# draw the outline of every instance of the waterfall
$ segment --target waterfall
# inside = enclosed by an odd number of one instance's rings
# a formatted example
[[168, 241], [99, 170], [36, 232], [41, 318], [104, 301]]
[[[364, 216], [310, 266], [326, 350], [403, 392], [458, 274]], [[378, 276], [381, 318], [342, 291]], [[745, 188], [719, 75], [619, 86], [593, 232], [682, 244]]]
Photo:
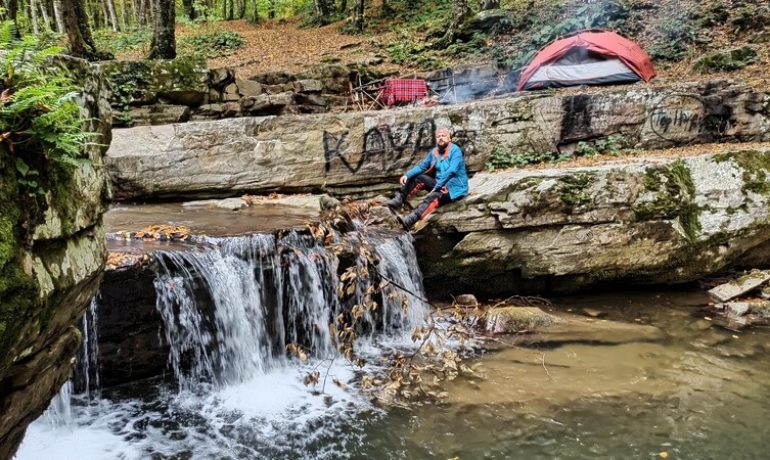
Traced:
[[[336, 254], [313, 239], [295, 232], [289, 232], [279, 240], [271, 234], [206, 239], [205, 247], [187, 251], [159, 252], [155, 254], [159, 267], [154, 284], [157, 296], [156, 307], [163, 319], [165, 338], [170, 348], [169, 363], [182, 390], [194, 390], [202, 381], [221, 386], [244, 381], [285, 364], [285, 348], [288, 343], [301, 343], [311, 356], [322, 359], [335, 356], [336, 352], [329, 326], [343, 309], [337, 294], [339, 261]], [[420, 273], [409, 235], [399, 237], [375, 238], [369, 242], [380, 261], [378, 270], [384, 278], [392, 282], [382, 293], [382, 313], [377, 315], [381, 323], [374, 325], [375, 317], [369, 318], [372, 323], [369, 334], [382, 333], [388, 334], [409, 333], [412, 327], [421, 324], [427, 311]], [[404, 299], [408, 302], [408, 309], [401, 308]]]
[[75, 372], [75, 388], [81, 390], [88, 401], [98, 397], [101, 389], [99, 366], [98, 320], [98, 294], [91, 302], [83, 317], [81, 328], [83, 341], [77, 356], [77, 364]]

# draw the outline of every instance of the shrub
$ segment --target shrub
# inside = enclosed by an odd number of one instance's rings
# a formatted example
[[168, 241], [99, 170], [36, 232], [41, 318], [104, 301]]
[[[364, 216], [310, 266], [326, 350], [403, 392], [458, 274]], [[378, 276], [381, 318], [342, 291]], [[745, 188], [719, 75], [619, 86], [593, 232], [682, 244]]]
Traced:
[[568, 155], [564, 155], [554, 152], [542, 152], [528, 151], [516, 153], [505, 147], [501, 146], [496, 146], [486, 164], [487, 169], [491, 172], [497, 169], [503, 169], [547, 162], [553, 163], [567, 160], [571, 157]]
[[244, 39], [239, 33], [231, 31], [218, 30], [214, 30], [194, 35], [186, 36], [179, 40], [179, 47], [178, 51], [180, 55], [200, 55], [209, 58], [231, 55], [236, 50], [244, 45]]

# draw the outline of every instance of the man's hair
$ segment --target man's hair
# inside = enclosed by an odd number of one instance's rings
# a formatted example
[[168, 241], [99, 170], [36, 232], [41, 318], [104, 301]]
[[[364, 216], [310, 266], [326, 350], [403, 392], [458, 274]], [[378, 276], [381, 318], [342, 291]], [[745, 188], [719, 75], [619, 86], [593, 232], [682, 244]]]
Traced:
[[440, 127], [435, 130], [435, 135], [436, 135], [440, 132], [444, 131], [448, 133], [450, 136], [451, 138], [452, 134], [452, 133], [450, 129], [445, 127]]

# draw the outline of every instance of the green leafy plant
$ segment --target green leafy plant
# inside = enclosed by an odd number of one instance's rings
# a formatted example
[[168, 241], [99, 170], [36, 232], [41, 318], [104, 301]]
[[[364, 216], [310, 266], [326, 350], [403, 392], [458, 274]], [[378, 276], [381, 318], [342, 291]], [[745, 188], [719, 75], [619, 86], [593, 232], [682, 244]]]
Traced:
[[569, 160], [570, 156], [557, 153], [558, 152], [538, 152], [534, 151], [514, 152], [508, 148], [501, 146], [495, 147], [486, 164], [487, 169], [491, 172], [500, 169], [525, 166], [531, 164], [536, 164], [548, 162], [554, 163]]
[[185, 37], [179, 40], [179, 50], [181, 55], [202, 55], [208, 58], [211, 58], [230, 55], [243, 46], [245, 42], [242, 36], [237, 32], [221, 30], [215, 30]]
[[[75, 101], [77, 87], [65, 72], [54, 65], [51, 59], [59, 50], [54, 47], [39, 49], [37, 39], [28, 36], [18, 40], [13, 37], [11, 24], [5, 23], [0, 31], [0, 46], [7, 51], [1, 59], [2, 73], [0, 80], [3, 90], [0, 97], [0, 157], [11, 159], [18, 174], [18, 182], [34, 195], [44, 193], [41, 168], [47, 163], [63, 168], [79, 165], [82, 147], [91, 140], [92, 133], [83, 132], [79, 106]], [[17, 154], [23, 149], [24, 155]]]
[[109, 51], [115, 54], [124, 53], [134, 51], [146, 51], [149, 47], [153, 33], [150, 29], [142, 28], [119, 32], [114, 32], [110, 30], [102, 29], [95, 30], [93, 34], [98, 49]]
[[625, 153], [627, 142], [623, 135], [619, 134], [613, 134], [607, 137], [591, 141], [582, 141], [578, 142], [575, 153], [579, 156], [589, 157], [593, 157], [601, 155], [609, 155], [616, 156]]

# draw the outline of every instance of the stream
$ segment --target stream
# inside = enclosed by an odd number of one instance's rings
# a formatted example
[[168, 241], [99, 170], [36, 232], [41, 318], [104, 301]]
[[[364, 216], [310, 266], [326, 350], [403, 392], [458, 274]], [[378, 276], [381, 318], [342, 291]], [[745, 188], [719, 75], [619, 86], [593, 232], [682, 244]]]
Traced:
[[[158, 311], [164, 320], [163, 339], [170, 344], [167, 375], [107, 388], [99, 385], [98, 297], [83, 322], [84, 340], [78, 367], [84, 390], [74, 395], [72, 380], [65, 385], [46, 413], [29, 427], [16, 460], [61, 459], [513, 459], [678, 458], [689, 459], [765, 459], [770, 417], [770, 343], [767, 330], [757, 328], [738, 333], [715, 328], [698, 310], [709, 301], [703, 290], [690, 287], [552, 298], [551, 314], [602, 313], [595, 323], [624, 322], [658, 327], [663, 333], [654, 340], [635, 342], [604, 340], [548, 342], [513, 346], [490, 340], [466, 362], [481, 374], [444, 383], [445, 398], [439, 402], [416, 401], [407, 408], [383, 407], [370, 401], [359, 389], [360, 372], [378, 372], [384, 353], [413, 347], [408, 332], [420, 324], [428, 308], [415, 297], [409, 315], [384, 299], [385, 311], [372, 332], [358, 340], [369, 364], [361, 371], [336, 355], [324, 323], [340, 309], [334, 294], [337, 261], [330, 254], [290, 233], [288, 242], [261, 235], [213, 240], [216, 250], [161, 251], [155, 285]], [[410, 236], [376, 242], [382, 272], [420, 296], [424, 295]], [[302, 331], [310, 336], [310, 359], [305, 363], [280, 352]], [[302, 378], [311, 370], [322, 369], [323, 384], [306, 387]], [[202, 289], [213, 314], [205, 317], [199, 294]], [[289, 259], [275, 249], [282, 244], [294, 245]]]

